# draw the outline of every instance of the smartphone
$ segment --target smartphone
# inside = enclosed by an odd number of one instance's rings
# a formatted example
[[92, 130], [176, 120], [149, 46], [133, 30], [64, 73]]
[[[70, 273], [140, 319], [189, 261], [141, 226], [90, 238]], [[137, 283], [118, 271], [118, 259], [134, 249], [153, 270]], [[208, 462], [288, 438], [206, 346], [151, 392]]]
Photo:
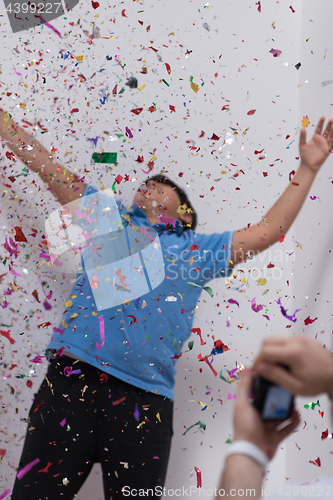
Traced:
[[294, 403], [294, 396], [287, 390], [273, 383], [262, 377], [256, 377], [253, 381], [253, 401], [252, 403], [259, 412], [263, 420], [285, 420], [291, 417]]

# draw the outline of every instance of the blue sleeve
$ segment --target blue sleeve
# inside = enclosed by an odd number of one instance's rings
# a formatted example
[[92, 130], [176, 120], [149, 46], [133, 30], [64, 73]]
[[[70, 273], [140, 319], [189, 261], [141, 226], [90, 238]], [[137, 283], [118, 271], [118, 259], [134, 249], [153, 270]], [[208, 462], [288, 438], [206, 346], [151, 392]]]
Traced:
[[234, 269], [229, 267], [228, 261], [231, 261], [231, 247], [234, 231], [227, 231], [223, 233], [214, 233], [209, 235], [193, 233], [193, 237], [191, 239], [191, 255], [194, 255], [196, 268], [200, 266], [199, 279], [201, 285], [213, 279], [222, 277], [223, 278], [229, 277]]

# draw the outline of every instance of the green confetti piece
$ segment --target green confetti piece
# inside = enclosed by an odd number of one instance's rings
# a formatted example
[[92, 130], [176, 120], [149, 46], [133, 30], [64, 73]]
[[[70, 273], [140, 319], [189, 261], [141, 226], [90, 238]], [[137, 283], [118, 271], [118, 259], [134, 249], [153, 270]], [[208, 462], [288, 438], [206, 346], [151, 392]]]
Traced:
[[237, 129], [230, 127], [228, 128], [232, 129], [230, 130], [237, 131]]
[[305, 410], [306, 409], [310, 409], [310, 407], [313, 411], [315, 407], [316, 406], [320, 407], [320, 404], [318, 399], [316, 404], [315, 402], [314, 404], [314, 402], [304, 405]]
[[232, 444], [232, 440], [230, 438], [225, 442], [228, 444]]
[[92, 157], [92, 161], [96, 163], [105, 163], [110, 164], [110, 163], [114, 164], [117, 163], [117, 153], [106, 152], [104, 153], [93, 153]]
[[189, 343], [188, 341], [188, 350], [184, 352], [188, 352], [193, 349], [194, 343], [194, 341], [190, 341]]
[[185, 435], [189, 430], [197, 425], [199, 425], [201, 429], [205, 430], [206, 428], [206, 424], [204, 422], [200, 421], [196, 422], [196, 423], [192, 425], [188, 428], [186, 430], [182, 435]]
[[115, 186], [117, 182], [115, 180], [112, 186], [112, 190], [115, 191]]
[[222, 369], [219, 374], [219, 377], [224, 381], [228, 383], [227, 379], [222, 375]]
[[169, 88], [170, 85], [165, 81], [167, 80], [162, 79], [162, 80]]
[[202, 288], [204, 289], [202, 290], [205, 290], [213, 299], [214, 295], [214, 294], [211, 288], [207, 286]]
[[191, 282], [187, 282], [187, 284], [189, 284], [198, 288], [203, 288], [201, 286], [195, 283]]

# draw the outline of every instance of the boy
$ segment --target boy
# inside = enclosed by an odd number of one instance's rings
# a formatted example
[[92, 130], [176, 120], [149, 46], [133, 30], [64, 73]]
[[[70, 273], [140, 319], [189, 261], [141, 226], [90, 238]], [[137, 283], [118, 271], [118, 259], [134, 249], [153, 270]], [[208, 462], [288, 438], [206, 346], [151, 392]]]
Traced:
[[[148, 489], [151, 496], [160, 496], [164, 485], [172, 434], [172, 408], [175, 363], [181, 354], [182, 345], [190, 335], [195, 307], [202, 288], [213, 278], [229, 276], [234, 265], [245, 260], [249, 252], [259, 253], [276, 242], [286, 233], [299, 212], [318, 170], [331, 152], [333, 136], [331, 119], [321, 136], [325, 117], [321, 118], [312, 139], [307, 144], [305, 130], [301, 130], [300, 139], [301, 164], [290, 185], [260, 223], [238, 231], [207, 235], [194, 233], [196, 215], [184, 193], [162, 175], [148, 181], [135, 196], [131, 212], [118, 202], [114, 205], [110, 196], [88, 185], [50, 158], [46, 149], [17, 126], [14, 121], [0, 114], [0, 135], [7, 140], [10, 148], [30, 169], [38, 173], [61, 204], [75, 214], [88, 242], [86, 257], [82, 260], [83, 272], [73, 287], [60, 326], [53, 335], [48, 348], [55, 350], [47, 374], [36, 396], [29, 414], [29, 425], [11, 500], [28, 498], [49, 499], [72, 499], [79, 490], [95, 462], [101, 462], [106, 500], [138, 495]], [[111, 216], [118, 209], [124, 223], [116, 228]], [[108, 276], [105, 265], [114, 265], [114, 276]], [[130, 300], [127, 296], [132, 287], [137, 291]], [[128, 257], [130, 273], [123, 272]], [[130, 257], [137, 258], [138, 265], [130, 267], [133, 261]], [[100, 245], [94, 245], [93, 234]], [[34, 464], [28, 472], [24, 467]], [[143, 265], [148, 251], [147, 266]]]

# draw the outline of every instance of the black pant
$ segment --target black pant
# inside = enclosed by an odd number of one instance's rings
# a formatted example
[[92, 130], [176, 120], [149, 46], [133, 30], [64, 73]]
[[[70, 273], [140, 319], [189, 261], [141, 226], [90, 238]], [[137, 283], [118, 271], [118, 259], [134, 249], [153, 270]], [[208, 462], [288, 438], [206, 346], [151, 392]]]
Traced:
[[[161, 498], [167, 470], [172, 434], [173, 402], [169, 399], [137, 388], [105, 373], [85, 363], [63, 356], [51, 361], [45, 378], [35, 398], [29, 413], [29, 423], [18, 470], [37, 459], [41, 460], [20, 479], [16, 478], [11, 500], [46, 500], [73, 499], [88, 476], [94, 463], [101, 463], [105, 500], [125, 499], [140, 494], [139, 490], [150, 490], [148, 498]], [[66, 375], [71, 370], [65, 367], [70, 366], [73, 370], [81, 370], [81, 374]]]

